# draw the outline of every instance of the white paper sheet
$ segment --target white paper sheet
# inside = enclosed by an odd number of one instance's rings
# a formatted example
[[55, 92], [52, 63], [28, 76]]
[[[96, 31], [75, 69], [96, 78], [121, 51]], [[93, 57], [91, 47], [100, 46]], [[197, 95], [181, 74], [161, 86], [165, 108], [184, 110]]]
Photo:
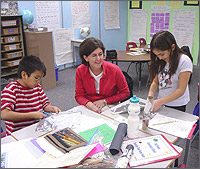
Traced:
[[7, 152], [7, 157], [8, 161], [7, 166], [9, 168], [28, 168], [28, 167], [31, 163], [33, 161], [37, 159], [25, 145], [25, 142], [29, 141], [33, 138], [28, 138], [26, 139], [9, 143], [1, 145], [1, 153], [6, 152]]
[[176, 39], [177, 43], [179, 47], [185, 46], [189, 46], [190, 50], [191, 51], [192, 51], [193, 43], [194, 34], [195, 22], [195, 10], [174, 10], [173, 15], [173, 33]]
[[72, 25], [74, 28], [89, 27], [90, 27], [90, 4], [89, 6], [90, 1], [71, 1], [72, 18]]
[[166, 133], [179, 137], [183, 138], [187, 138], [195, 122], [193, 122], [181, 120], [174, 118], [168, 117], [160, 114], [156, 114], [149, 122], [149, 128], [150, 128], [161, 131], [165, 133]]
[[130, 34], [129, 41], [136, 42], [134, 43], [139, 43], [139, 38], [145, 38], [146, 40], [146, 36], [147, 20], [147, 10], [141, 9], [131, 9], [130, 12]]
[[74, 37], [74, 32], [73, 28], [65, 28], [61, 29], [57, 29], [53, 31], [54, 42], [55, 54], [55, 61], [58, 66], [64, 64], [73, 62], [73, 58], [72, 54], [73, 54], [71, 43], [71, 39], [75, 38]]
[[49, 31], [60, 28], [60, 22], [59, 5], [59, 1], [35, 1], [36, 18], [37, 22], [37, 26], [40, 27], [47, 27]]
[[105, 20], [105, 28], [108, 29], [120, 29], [119, 20], [119, 1], [104, 1], [105, 11], [104, 22]]

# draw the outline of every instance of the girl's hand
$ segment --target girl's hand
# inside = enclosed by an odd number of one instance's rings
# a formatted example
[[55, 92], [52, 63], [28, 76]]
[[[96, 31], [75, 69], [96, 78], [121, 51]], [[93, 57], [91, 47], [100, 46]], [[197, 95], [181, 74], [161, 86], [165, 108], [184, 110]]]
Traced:
[[157, 100], [155, 100], [154, 103], [153, 111], [155, 112], [156, 111], [163, 105], [159, 99]]

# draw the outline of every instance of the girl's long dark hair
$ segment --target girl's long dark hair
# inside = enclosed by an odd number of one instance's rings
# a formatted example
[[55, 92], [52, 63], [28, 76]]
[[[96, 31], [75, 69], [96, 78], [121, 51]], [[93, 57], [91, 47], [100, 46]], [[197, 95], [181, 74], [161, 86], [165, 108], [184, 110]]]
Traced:
[[[153, 82], [153, 80], [158, 73], [165, 67], [166, 63], [165, 61], [159, 59], [152, 51], [155, 49], [157, 49], [163, 51], [168, 50], [170, 51], [169, 62], [169, 78], [176, 72], [178, 65], [180, 57], [180, 53], [184, 53], [185, 54], [178, 46], [174, 37], [169, 31], [161, 31], [157, 33], [153, 35], [153, 37], [150, 44], [151, 51], [150, 52], [151, 61], [150, 68], [150, 81]], [[176, 45], [175, 46], [175, 48], [172, 52], [172, 44]]]

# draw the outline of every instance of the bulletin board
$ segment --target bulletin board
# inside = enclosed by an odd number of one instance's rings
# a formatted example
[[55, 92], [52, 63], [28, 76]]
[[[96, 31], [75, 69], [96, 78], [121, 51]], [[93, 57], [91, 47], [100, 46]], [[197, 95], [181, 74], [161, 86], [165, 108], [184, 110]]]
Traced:
[[[139, 10], [145, 10], [147, 11], [147, 15], [146, 22], [147, 22], [146, 27], [146, 38], [147, 43], [150, 43], [151, 39], [151, 36], [150, 36], [152, 29], [151, 31], [151, 26], [150, 26], [152, 21], [151, 18], [152, 11], [152, 6], [156, 6], [158, 8], [165, 10], [166, 15], [167, 14], [169, 13], [169, 17], [168, 28], [166, 25], [168, 24], [167, 23], [163, 23], [164, 26], [166, 26], [166, 31], [167, 30], [168, 30], [174, 34], [173, 31], [173, 19], [175, 19], [174, 14], [175, 13], [179, 12], [181, 10], [185, 11], [184, 10], [188, 13], [189, 13], [189, 11], [195, 12], [195, 20], [194, 27], [193, 42], [191, 42], [192, 46], [191, 53], [193, 57], [193, 65], [197, 65], [199, 52], [199, 6], [189, 5], [184, 5], [184, 1], [143, 1], [142, 4], [142, 8], [140, 9]], [[127, 36], [127, 43], [130, 39], [130, 33], [131, 35], [130, 24], [131, 10], [137, 10], [139, 9], [130, 9], [129, 6], [129, 1], [128, 3], [128, 17]], [[168, 8], [169, 6], [169, 10]]]

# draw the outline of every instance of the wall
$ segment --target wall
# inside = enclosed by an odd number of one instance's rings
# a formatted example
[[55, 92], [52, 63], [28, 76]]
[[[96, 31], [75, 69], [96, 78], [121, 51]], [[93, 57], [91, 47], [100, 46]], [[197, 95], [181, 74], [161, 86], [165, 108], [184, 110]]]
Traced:
[[[120, 29], [118, 29], [106, 30], [104, 24], [104, 1], [90, 1], [90, 7], [91, 25], [90, 29], [91, 33], [88, 37], [95, 37], [101, 39], [104, 44], [106, 49], [126, 50], [125, 49], [125, 45], [127, 41], [127, 12], [123, 12], [128, 10], [127, 9], [127, 1], [119, 1], [119, 3]], [[73, 27], [72, 26], [71, 4], [71, 1], [59, 1], [60, 11], [60, 23], [61, 23], [60, 27], [67, 28]], [[19, 11], [26, 9], [30, 10], [33, 13], [34, 17], [34, 23], [36, 23], [35, 1], [18, 1], [18, 7]], [[80, 29], [75, 29], [74, 32], [74, 39], [83, 39], [80, 34]], [[76, 53], [77, 63], [78, 65], [80, 62], [80, 60], [78, 56], [78, 49], [76, 49]], [[66, 64], [65, 67], [71, 66], [73, 64]], [[62, 13], [63, 15], [63, 26], [62, 23]], [[102, 26], [99, 26], [99, 22], [100, 24]]]
[[[199, 6], [184, 6], [184, 1], [181, 1], [181, 7], [179, 8], [171, 8], [170, 11], [170, 20], [169, 31], [173, 32], [172, 31], [173, 23], [173, 11], [177, 9], [192, 10], [196, 10], [195, 25], [194, 37], [193, 42], [193, 48], [191, 49], [191, 53], [193, 57], [193, 64], [196, 65], [197, 65], [198, 58], [199, 54]], [[146, 9], [148, 13], [147, 18], [147, 35], [146, 41], [147, 39], [147, 43], [150, 43], [150, 35], [149, 37], [150, 31], [150, 26], [151, 7], [152, 5], [156, 5], [156, 1], [143, 1], [142, 4], [142, 9]], [[165, 1], [165, 5], [171, 5], [171, 1]], [[129, 11], [130, 9], [128, 9], [128, 26], [129, 24]], [[129, 32], [127, 32], [127, 36], [129, 37]], [[129, 6], [127, 7], [129, 8]], [[129, 39], [128, 37], [127, 39]]]

